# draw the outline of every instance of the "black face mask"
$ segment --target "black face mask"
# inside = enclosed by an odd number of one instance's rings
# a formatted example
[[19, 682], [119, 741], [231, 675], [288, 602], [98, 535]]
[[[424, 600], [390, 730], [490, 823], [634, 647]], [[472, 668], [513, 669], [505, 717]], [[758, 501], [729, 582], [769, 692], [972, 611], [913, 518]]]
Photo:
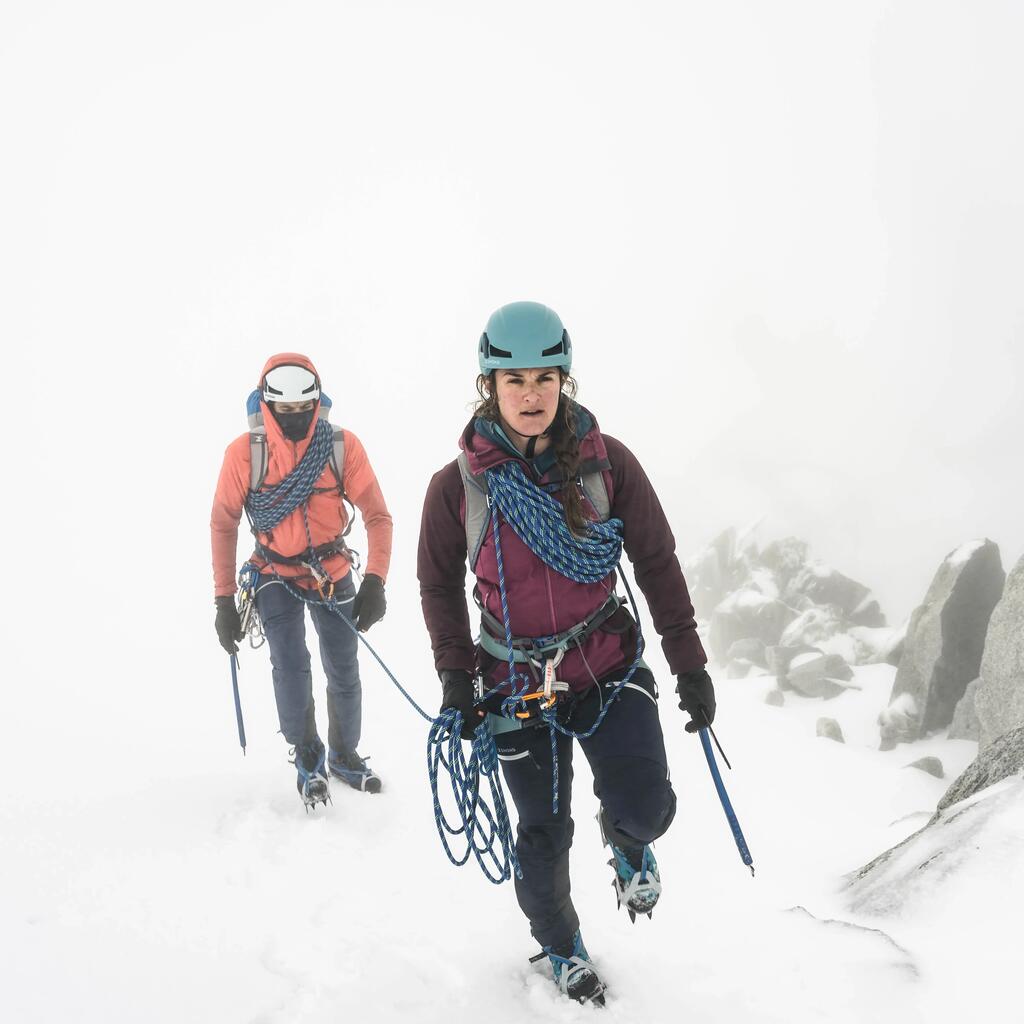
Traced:
[[304, 440], [315, 415], [315, 408], [304, 412], [288, 413], [279, 413], [274, 410], [274, 415], [285, 437], [294, 442]]

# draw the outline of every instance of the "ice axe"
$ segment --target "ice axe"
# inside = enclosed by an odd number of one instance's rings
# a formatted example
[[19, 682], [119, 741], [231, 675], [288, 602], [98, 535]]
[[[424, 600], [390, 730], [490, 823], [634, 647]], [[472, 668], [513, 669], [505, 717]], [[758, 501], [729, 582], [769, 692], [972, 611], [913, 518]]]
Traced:
[[244, 755], [246, 751], [246, 741], [242, 711], [240, 701], [237, 673], [238, 668], [237, 655], [233, 653], [230, 656], [231, 675], [239, 741]]

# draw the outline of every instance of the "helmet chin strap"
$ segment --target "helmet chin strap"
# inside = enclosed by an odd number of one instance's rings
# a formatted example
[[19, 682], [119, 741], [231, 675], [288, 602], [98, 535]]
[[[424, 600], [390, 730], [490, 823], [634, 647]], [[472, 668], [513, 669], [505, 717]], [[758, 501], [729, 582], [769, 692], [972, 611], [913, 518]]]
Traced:
[[551, 426], [539, 435], [527, 435], [520, 432], [514, 428], [509, 424], [502, 420], [503, 425], [509, 430], [518, 436], [526, 439], [526, 444], [525, 457], [530, 460], [534, 458], [536, 446], [539, 440], [549, 437]]

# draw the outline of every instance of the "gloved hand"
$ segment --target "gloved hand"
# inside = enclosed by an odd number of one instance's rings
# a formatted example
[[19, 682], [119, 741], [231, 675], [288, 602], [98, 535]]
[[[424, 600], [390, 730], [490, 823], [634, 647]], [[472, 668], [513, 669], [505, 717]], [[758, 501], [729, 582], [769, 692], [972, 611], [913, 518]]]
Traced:
[[374, 624], [384, 617], [386, 609], [386, 602], [384, 590], [384, 584], [381, 578], [374, 574], [366, 574], [353, 601], [351, 616], [353, 621], [360, 632], [365, 632]]
[[221, 645], [227, 653], [232, 654], [239, 652], [236, 641], [243, 639], [240, 619], [233, 596], [224, 595], [215, 597], [216, 613], [215, 628]]
[[685, 725], [685, 731], [693, 733], [714, 722], [716, 703], [713, 682], [704, 668], [689, 673], [679, 674], [676, 691], [679, 697], [679, 708], [690, 715], [691, 721]]
[[443, 696], [441, 710], [452, 708], [461, 712], [463, 721], [460, 738], [472, 741], [475, 729], [483, 719], [486, 712], [482, 707], [474, 707], [475, 693], [473, 677], [468, 671], [455, 669], [443, 669], [439, 672], [443, 688]]

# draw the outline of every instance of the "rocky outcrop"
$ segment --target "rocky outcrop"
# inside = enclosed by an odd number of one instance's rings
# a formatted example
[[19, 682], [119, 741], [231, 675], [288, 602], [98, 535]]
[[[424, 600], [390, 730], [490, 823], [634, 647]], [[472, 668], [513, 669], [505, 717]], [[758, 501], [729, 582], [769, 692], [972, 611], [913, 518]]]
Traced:
[[975, 697], [974, 705], [979, 725], [979, 742], [983, 750], [1008, 731], [1024, 724], [1024, 557], [1010, 573], [1001, 599], [992, 614], [980, 669], [981, 677]]
[[1024, 774], [1024, 725], [1001, 736], [982, 752], [978, 756], [951, 785], [937, 805], [938, 811], [942, 811], [960, 801], [968, 798], [983, 789], [1015, 774]]
[[978, 676], [990, 618], [1002, 592], [1005, 579], [997, 545], [986, 539], [963, 545], [942, 561], [923, 602], [912, 614], [890, 701], [891, 715], [883, 712], [879, 719], [882, 750], [891, 749], [898, 743], [916, 740], [932, 730], [949, 725], [969, 682]]
[[962, 698], [957, 704], [949, 730], [948, 737], [952, 739], [960, 739], [978, 741], [980, 737], [980, 724], [976, 713], [975, 702], [976, 695], [980, 682], [980, 678], [969, 683]]
[[792, 536], [772, 543], [759, 553], [750, 531], [741, 534], [729, 529], [683, 565], [698, 619], [708, 624], [706, 636], [713, 659], [725, 667], [727, 677], [740, 678], [772, 664], [762, 653], [766, 647], [804, 648], [817, 647], [858, 664], [880, 660], [878, 648], [884, 646], [889, 637], [853, 639], [851, 629], [883, 630], [885, 621], [868, 588], [817, 560], [808, 559], [808, 545]]

